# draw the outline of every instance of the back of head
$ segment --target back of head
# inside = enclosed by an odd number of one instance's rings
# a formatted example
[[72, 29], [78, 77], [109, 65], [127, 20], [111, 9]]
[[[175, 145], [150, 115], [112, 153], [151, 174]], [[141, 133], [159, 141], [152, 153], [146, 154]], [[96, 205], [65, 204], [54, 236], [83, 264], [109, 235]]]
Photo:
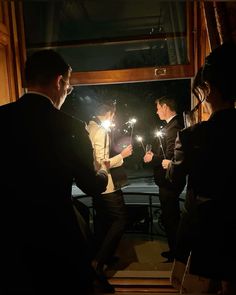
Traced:
[[236, 68], [236, 45], [232, 40], [223, 44], [216, 48], [206, 57], [204, 65], [202, 69], [202, 81], [207, 81], [213, 86], [217, 88], [221, 93], [223, 99], [228, 100], [236, 100], [236, 80], [234, 72], [233, 72]]
[[116, 102], [112, 100], [110, 100], [103, 102], [99, 102], [97, 106], [96, 105], [95, 115], [98, 116], [103, 116], [107, 114], [105, 113], [112, 112], [110, 113], [115, 113], [116, 109]]
[[160, 104], [161, 105], [166, 104], [172, 112], [173, 111], [177, 111], [177, 105], [176, 100], [172, 95], [170, 96], [163, 96], [159, 98], [157, 98], [155, 102]]
[[66, 74], [70, 68], [70, 67], [58, 53], [54, 51], [49, 49], [50, 50], [43, 50], [33, 53], [27, 60], [25, 66], [25, 74], [26, 86], [37, 85], [47, 85], [57, 76]]

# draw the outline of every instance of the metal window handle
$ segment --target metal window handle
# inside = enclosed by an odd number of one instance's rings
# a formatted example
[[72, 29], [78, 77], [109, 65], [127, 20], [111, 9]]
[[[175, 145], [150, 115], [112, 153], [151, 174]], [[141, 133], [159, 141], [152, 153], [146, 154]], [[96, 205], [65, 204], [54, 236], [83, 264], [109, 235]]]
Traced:
[[154, 71], [155, 76], [165, 75], [166, 73], [166, 68], [164, 68], [158, 67], [160, 68], [156, 68]]

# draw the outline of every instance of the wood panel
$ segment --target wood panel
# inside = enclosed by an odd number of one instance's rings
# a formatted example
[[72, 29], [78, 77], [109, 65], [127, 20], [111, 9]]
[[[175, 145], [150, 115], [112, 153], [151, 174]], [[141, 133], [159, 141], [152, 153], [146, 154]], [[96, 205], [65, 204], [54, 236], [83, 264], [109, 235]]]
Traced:
[[10, 35], [9, 30], [6, 24], [7, 23], [3, 23], [4, 21], [6, 22], [9, 18], [8, 12], [4, 3], [0, 2], [0, 8], [1, 14], [0, 12], [2, 22], [0, 23], [0, 79], [1, 83], [0, 92], [0, 105], [2, 105], [11, 102], [12, 100], [15, 96], [14, 88], [12, 88], [13, 77], [12, 72], [12, 68], [11, 63], [12, 57], [10, 47]]
[[153, 81], [161, 80], [165, 79], [182, 78], [192, 77], [194, 74], [193, 67], [190, 65], [183, 65], [181, 66], [179, 65], [177, 66], [156, 67], [144, 68], [129, 69], [121, 70], [97, 71], [85, 72], [78, 72], [72, 73], [71, 82], [72, 85], [88, 85], [103, 84], [126, 83], [132, 82]]
[[0, 79], [1, 83], [0, 92], [0, 105], [6, 104], [16, 100], [21, 96], [23, 92], [22, 83], [22, 48], [21, 44], [24, 44], [24, 36], [22, 33], [22, 27], [17, 24], [16, 17], [17, 15], [19, 19], [19, 12], [20, 11], [16, 12], [16, 6], [18, 7], [22, 4], [19, 2], [16, 3], [12, 1], [1, 1], [0, 4]]

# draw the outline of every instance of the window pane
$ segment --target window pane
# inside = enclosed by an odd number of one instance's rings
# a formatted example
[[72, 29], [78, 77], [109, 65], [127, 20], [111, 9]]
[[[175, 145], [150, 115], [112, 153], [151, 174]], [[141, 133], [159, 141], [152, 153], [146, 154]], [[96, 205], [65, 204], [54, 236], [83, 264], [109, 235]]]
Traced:
[[79, 1], [73, 0], [65, 1], [42, 1], [24, 2], [24, 13], [26, 37], [28, 52], [37, 48], [50, 45], [64, 45], [60, 50], [72, 65], [74, 70], [79, 71], [84, 71], [146, 67], [152, 66], [184, 64], [188, 63], [187, 56], [187, 44], [186, 5], [185, 1], [127, 0], [119, 0], [115, 1], [105, 0], [94, 1], [90, 0]]
[[[115, 132], [118, 151], [120, 151], [123, 145], [130, 142], [131, 131], [127, 123], [132, 116], [137, 119], [133, 132], [133, 138], [134, 152], [132, 157], [127, 158], [125, 165], [129, 172], [130, 177], [138, 174], [140, 168], [141, 175], [143, 175], [143, 149], [140, 143], [136, 139], [136, 135], [143, 136], [143, 144], [152, 143], [155, 139], [155, 132], [164, 122], [160, 121], [156, 113], [155, 99], [164, 95], [170, 95], [176, 99], [178, 107], [178, 111], [181, 115], [182, 112], [190, 109], [191, 99], [190, 91], [191, 83], [190, 79], [180, 79], [182, 80], [161, 81], [137, 83], [132, 83], [107, 85], [85, 86], [76, 87], [70, 96], [66, 100], [62, 108], [63, 111], [77, 118], [87, 122], [94, 114], [97, 105], [100, 101], [104, 101], [112, 99], [116, 100], [117, 104], [117, 108], [115, 120]], [[148, 169], [146, 172], [151, 173]]]
[[151, 67], [169, 65], [188, 64], [186, 46], [186, 38], [178, 38], [169, 40], [144, 41], [122, 44], [118, 44], [89, 46], [85, 46], [74, 48], [57, 48], [57, 49], [73, 67], [73, 71], [87, 71], [102, 70], [123, 69], [143, 67]]

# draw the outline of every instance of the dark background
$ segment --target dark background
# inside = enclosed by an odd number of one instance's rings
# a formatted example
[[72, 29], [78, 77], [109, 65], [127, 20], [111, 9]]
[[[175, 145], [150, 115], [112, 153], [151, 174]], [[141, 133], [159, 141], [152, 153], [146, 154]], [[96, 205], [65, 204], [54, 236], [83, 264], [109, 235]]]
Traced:
[[143, 176], [150, 170], [144, 165], [142, 160], [144, 153], [142, 146], [136, 139], [136, 135], [142, 136], [144, 146], [148, 143], [153, 142], [155, 135], [155, 131], [161, 127], [165, 123], [160, 120], [156, 114], [156, 107], [155, 100], [164, 95], [172, 96], [177, 100], [178, 110], [180, 114], [190, 109], [191, 98], [190, 89], [190, 79], [181, 79], [179, 80], [133, 83], [89, 86], [81, 86], [75, 87], [71, 95], [68, 96], [62, 108], [63, 111], [75, 117], [88, 123], [89, 119], [94, 115], [94, 111], [99, 102], [109, 100], [116, 100], [117, 111], [116, 112], [114, 133], [117, 141], [117, 153], [126, 145], [130, 143], [131, 128], [128, 127], [127, 121], [134, 116], [138, 122], [134, 125], [132, 141], [134, 151], [133, 155], [125, 160], [125, 165], [128, 171], [129, 177], [138, 176], [139, 172]]

